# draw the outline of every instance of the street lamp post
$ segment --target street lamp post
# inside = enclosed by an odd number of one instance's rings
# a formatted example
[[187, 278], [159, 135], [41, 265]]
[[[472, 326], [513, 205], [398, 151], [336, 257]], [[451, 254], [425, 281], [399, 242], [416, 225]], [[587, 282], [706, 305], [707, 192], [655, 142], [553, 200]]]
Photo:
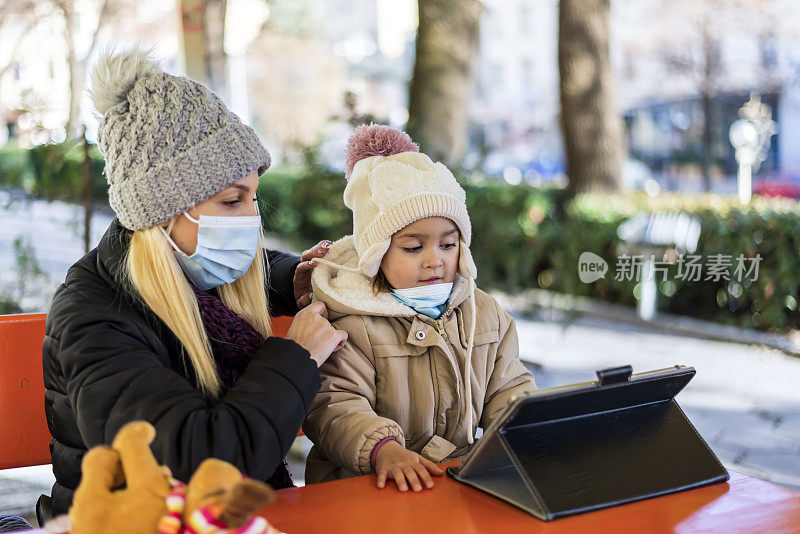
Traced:
[[738, 192], [739, 200], [742, 205], [749, 204], [752, 194], [752, 171], [754, 166], [758, 167], [766, 158], [771, 142], [771, 136], [777, 133], [777, 124], [771, 120], [772, 111], [769, 105], [762, 103], [758, 95], [751, 94], [750, 99], [739, 110], [739, 119], [732, 124], [729, 131], [729, 139], [735, 150], [735, 155], [738, 165]]
[[738, 165], [738, 192], [739, 200], [742, 205], [746, 205], [750, 202], [752, 193], [752, 167], [757, 158], [757, 150], [759, 146], [758, 133], [756, 127], [751, 121], [743, 119], [739, 119], [732, 124], [729, 131], [729, 138], [735, 150], [735, 155]]

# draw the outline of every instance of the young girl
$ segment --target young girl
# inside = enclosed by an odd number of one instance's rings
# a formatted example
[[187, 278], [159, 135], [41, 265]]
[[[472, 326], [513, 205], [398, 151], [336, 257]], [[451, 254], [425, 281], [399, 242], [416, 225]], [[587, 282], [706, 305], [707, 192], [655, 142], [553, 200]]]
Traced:
[[348, 143], [346, 171], [348, 182], [344, 195], [345, 204], [353, 211], [354, 233], [334, 243], [325, 259], [317, 259], [312, 278], [314, 297], [325, 304], [334, 327], [348, 332], [349, 338], [339, 357], [321, 366], [322, 385], [303, 426], [315, 446], [307, 459], [306, 479], [309, 483], [376, 471], [378, 488], [384, 487], [387, 478], [393, 479], [401, 491], [434, 487], [430, 474], [442, 475], [435, 463], [462, 457], [470, 448], [477, 427], [486, 428], [513, 395], [536, 388], [533, 377], [518, 360], [518, 341], [513, 319], [487, 294], [475, 288], [476, 270], [469, 249], [471, 228], [463, 191], [445, 165], [432, 162], [405, 133], [381, 125], [360, 126]]

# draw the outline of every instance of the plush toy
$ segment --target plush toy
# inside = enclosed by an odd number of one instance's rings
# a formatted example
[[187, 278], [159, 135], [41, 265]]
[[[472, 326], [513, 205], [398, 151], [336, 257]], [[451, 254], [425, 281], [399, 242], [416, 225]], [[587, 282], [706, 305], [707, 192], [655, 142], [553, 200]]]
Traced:
[[[155, 436], [155, 429], [149, 423], [138, 421], [125, 425], [118, 433], [111, 446], [97, 446], [87, 452], [82, 463], [82, 480], [75, 493], [72, 507], [69, 512], [69, 526], [65, 528], [63, 518], [47, 525], [46, 530], [50, 532], [69, 532], [73, 534], [125, 533], [134, 534], [183, 534], [206, 533], [278, 534], [265, 519], [252, 515], [261, 507], [274, 501], [274, 493], [267, 484], [244, 477], [232, 464], [211, 458], [202, 462], [187, 485], [174, 480], [166, 467], [159, 466], [149, 446]], [[113, 491], [124, 483], [127, 487]]]

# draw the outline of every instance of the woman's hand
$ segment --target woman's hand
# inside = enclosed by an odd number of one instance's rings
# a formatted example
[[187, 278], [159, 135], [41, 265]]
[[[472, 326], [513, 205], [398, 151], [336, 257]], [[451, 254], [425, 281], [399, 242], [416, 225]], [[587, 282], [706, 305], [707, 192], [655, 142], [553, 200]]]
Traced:
[[294, 287], [294, 295], [299, 309], [302, 309], [311, 303], [311, 295], [312, 291], [311, 280], [312, 269], [317, 265], [313, 261], [314, 258], [319, 258], [325, 256], [329, 251], [332, 241], [324, 240], [319, 242], [316, 246], [303, 252], [301, 256], [301, 261], [298, 265], [295, 272], [293, 281]]
[[415, 492], [421, 491], [423, 483], [426, 489], [430, 489], [435, 486], [430, 475], [442, 476], [443, 472], [437, 465], [414, 452], [406, 449], [396, 441], [388, 441], [378, 450], [375, 460], [375, 469], [378, 476], [377, 481], [377, 487], [381, 489], [385, 487], [386, 479], [393, 478], [399, 490], [404, 492], [408, 490], [408, 483]]
[[315, 302], [300, 310], [295, 317], [285, 337], [294, 341], [308, 351], [319, 367], [328, 359], [331, 354], [344, 346], [348, 336], [346, 331], [336, 329], [327, 321], [327, 310], [324, 304], [320, 302]]

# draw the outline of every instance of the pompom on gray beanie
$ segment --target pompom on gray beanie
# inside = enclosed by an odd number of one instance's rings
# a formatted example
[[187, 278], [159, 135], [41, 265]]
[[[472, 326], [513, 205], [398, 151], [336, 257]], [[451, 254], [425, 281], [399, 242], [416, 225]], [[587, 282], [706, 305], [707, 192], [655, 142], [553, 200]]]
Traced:
[[120, 53], [109, 53], [101, 57], [93, 69], [91, 80], [91, 95], [95, 107], [102, 116], [99, 126], [98, 145], [105, 158], [105, 173], [109, 186], [109, 201], [121, 224], [131, 230], [146, 229], [168, 220], [222, 190], [233, 182], [254, 172], [260, 175], [269, 167], [270, 157], [254, 131], [229, 110], [215, 94], [198, 82], [162, 72], [144, 52], [136, 49]]

